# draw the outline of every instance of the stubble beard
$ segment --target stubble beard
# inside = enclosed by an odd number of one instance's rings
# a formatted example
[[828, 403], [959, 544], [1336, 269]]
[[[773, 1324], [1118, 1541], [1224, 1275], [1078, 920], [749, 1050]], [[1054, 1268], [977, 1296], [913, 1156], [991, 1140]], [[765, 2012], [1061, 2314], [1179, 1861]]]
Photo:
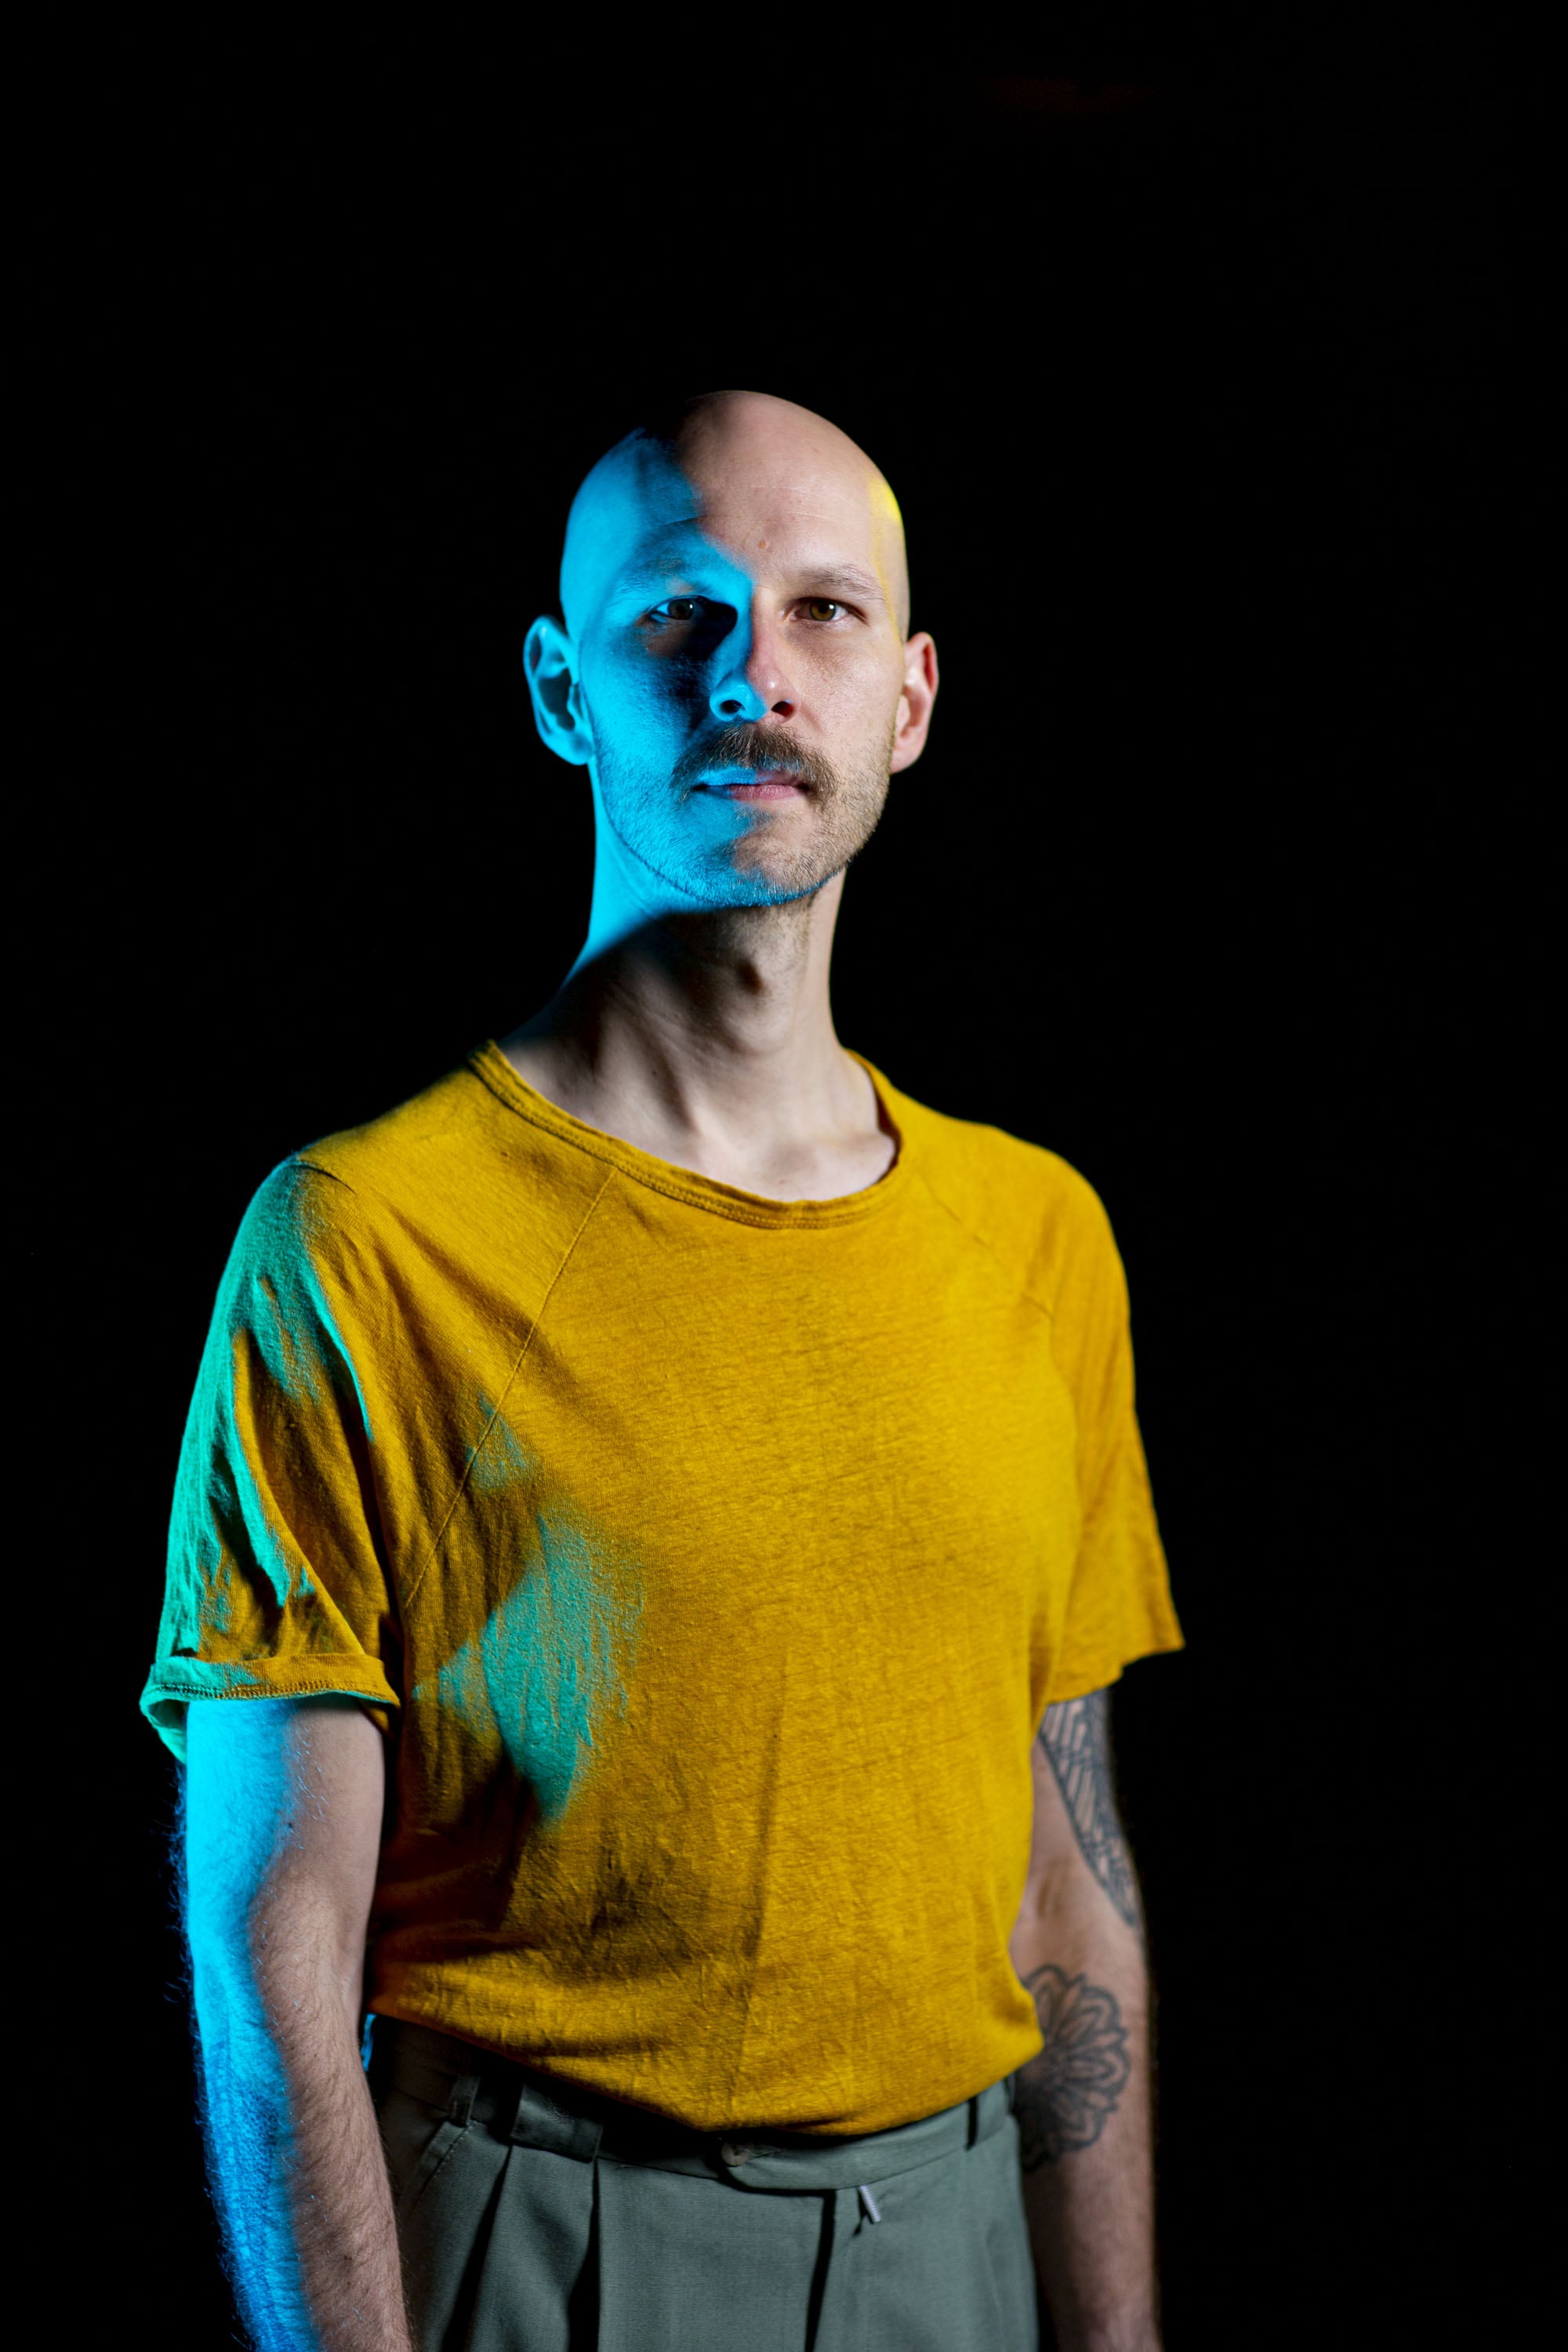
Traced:
[[[894, 727], [880, 761], [844, 769], [776, 729], [747, 722], [706, 740], [682, 759], [670, 777], [651, 784], [646, 773], [602, 751], [598, 762], [599, 794], [606, 819], [627, 852], [668, 885], [715, 909], [784, 905], [813, 897], [864, 848], [881, 816], [889, 787]], [[734, 841], [686, 849], [680, 814], [705, 769], [740, 765], [793, 774], [806, 787], [816, 820], [806, 841], [790, 849], [769, 839], [774, 829], [765, 815]]]

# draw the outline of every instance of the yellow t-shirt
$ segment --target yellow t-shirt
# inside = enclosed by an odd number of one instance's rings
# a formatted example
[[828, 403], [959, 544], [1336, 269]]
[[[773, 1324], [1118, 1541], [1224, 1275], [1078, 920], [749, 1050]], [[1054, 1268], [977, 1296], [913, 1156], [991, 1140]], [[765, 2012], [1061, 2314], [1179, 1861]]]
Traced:
[[697, 2126], [865, 2132], [901, 2124], [973, 2095], [1039, 2048], [1035, 2012], [1006, 1956], [1030, 1843], [1030, 1744], [1046, 1706], [1109, 1684], [1133, 1657], [1180, 1645], [1135, 1423], [1124, 1278], [1102, 1208], [1086, 1182], [1050, 1152], [918, 1106], [871, 1072], [900, 1147], [878, 1184], [837, 1201], [775, 1202], [677, 1169], [580, 1123], [538, 1095], [494, 1046], [388, 1117], [296, 1154], [264, 1183], [245, 1219], [222, 1286], [182, 1454], [158, 1658], [142, 1704], [177, 1754], [191, 1697], [355, 1693], [391, 1738], [391, 1813], [370, 1927], [367, 2002]]

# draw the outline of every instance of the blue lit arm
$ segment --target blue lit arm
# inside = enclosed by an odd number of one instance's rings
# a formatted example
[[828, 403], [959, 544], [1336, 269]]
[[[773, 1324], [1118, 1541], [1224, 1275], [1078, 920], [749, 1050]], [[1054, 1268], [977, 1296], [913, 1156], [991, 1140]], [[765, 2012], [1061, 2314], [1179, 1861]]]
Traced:
[[385, 1792], [382, 1736], [351, 1698], [196, 1701], [188, 1713], [185, 1809], [186, 1920], [200, 2046], [208, 2158], [237, 2300], [258, 2352], [408, 2352], [391, 2201], [375, 2116], [358, 2053], [362, 1979]]

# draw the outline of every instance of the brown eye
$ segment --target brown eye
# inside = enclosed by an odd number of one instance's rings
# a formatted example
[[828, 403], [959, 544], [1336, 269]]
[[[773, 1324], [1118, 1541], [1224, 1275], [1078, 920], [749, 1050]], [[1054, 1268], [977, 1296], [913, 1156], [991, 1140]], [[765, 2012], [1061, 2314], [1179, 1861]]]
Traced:
[[829, 623], [845, 608], [834, 600], [823, 598], [806, 600], [806, 610], [809, 620], [819, 623]]

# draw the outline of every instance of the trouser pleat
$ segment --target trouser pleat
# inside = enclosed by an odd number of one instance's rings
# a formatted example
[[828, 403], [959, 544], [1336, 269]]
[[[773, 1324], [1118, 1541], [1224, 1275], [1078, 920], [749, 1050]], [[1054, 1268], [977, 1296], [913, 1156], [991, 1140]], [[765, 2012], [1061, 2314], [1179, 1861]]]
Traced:
[[751, 2193], [724, 2178], [709, 2180], [601, 2158], [598, 2164], [599, 2352], [805, 2352], [824, 2224], [824, 2206], [833, 2206], [834, 2193]]
[[[461, 2352], [595, 2352], [592, 2283], [595, 2166], [515, 2145], [507, 2150], [482, 2270]], [[456, 2343], [441, 2352], [459, 2352]]]

